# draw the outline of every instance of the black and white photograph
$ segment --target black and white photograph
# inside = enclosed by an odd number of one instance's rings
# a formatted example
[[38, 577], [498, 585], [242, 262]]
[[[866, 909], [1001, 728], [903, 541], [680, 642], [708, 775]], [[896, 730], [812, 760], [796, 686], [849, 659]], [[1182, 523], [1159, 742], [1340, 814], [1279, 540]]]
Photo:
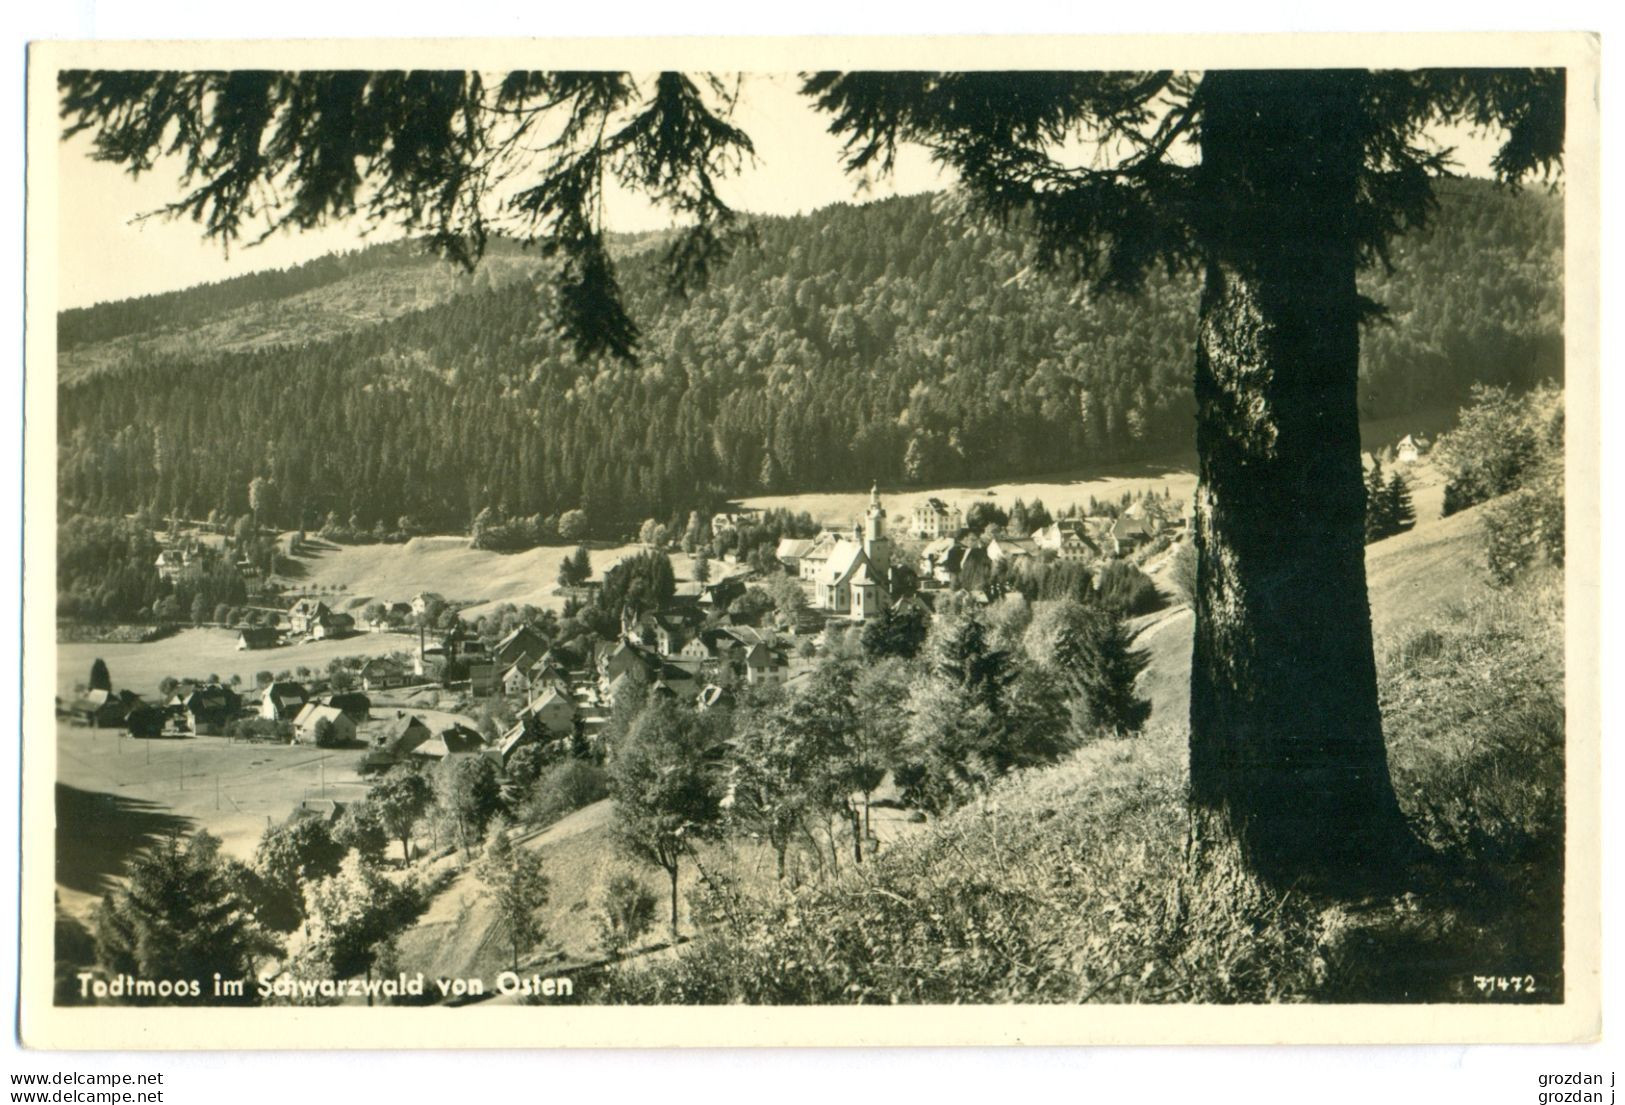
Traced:
[[[378, 1023], [374, 1048], [582, 1027], [593, 1042], [633, 1042], [600, 1007], [655, 1007], [713, 1044], [755, 1018], [784, 1043], [932, 1037], [930, 1010], [1035, 1010], [1038, 1039], [1158, 1041], [1157, 1021], [1112, 1021], [1128, 1005], [1184, 1016], [1178, 1040], [1575, 1040], [1597, 1031], [1599, 727], [1593, 602], [1598, 578], [1595, 54], [1581, 35], [1405, 40], [1337, 55], [1329, 39], [1297, 49], [1170, 43], [1065, 51], [903, 41], [710, 52], [693, 44], [95, 44], [35, 46], [31, 67], [23, 882], [24, 1042], [171, 1047], [142, 1028], [189, 1009], [201, 1040], [242, 1047], [274, 1023], [279, 1046], [355, 1046], [325, 1025]], [[941, 1041], [1008, 1038], [963, 1019]]]

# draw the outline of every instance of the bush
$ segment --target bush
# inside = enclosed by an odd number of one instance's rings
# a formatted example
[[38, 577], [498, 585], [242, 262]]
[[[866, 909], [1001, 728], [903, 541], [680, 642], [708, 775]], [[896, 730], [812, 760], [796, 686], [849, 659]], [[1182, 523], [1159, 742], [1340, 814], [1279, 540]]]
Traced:
[[1488, 505], [1484, 512], [1484, 530], [1487, 566], [1494, 581], [1506, 585], [1538, 562], [1547, 561], [1560, 566], [1564, 561], [1565, 540], [1564, 529], [1565, 513], [1561, 481], [1549, 478], [1536, 487], [1522, 489]]
[[1410, 635], [1396, 651], [1397, 660], [1408, 670], [1413, 670], [1423, 663], [1436, 658], [1443, 654], [1446, 642], [1444, 637], [1437, 629], [1427, 628]]
[[608, 773], [602, 766], [581, 759], [566, 758], [543, 771], [522, 800], [518, 814], [520, 820], [529, 825], [541, 826], [553, 823], [570, 813], [608, 796]]
[[1522, 487], [1541, 465], [1543, 458], [1562, 453], [1562, 392], [1546, 386], [1522, 396], [1513, 395], [1509, 389], [1478, 385], [1473, 388], [1473, 402], [1460, 412], [1457, 427], [1441, 437], [1434, 452], [1446, 477], [1444, 515], [1448, 515]]
[[653, 928], [660, 897], [632, 873], [623, 872], [614, 876], [606, 886], [602, 896], [601, 913], [598, 923], [600, 945], [607, 956], [619, 958]]
[[1098, 589], [1100, 600], [1103, 604], [1128, 616], [1132, 616], [1154, 612], [1162, 606], [1162, 599], [1153, 582], [1143, 571], [1125, 561], [1111, 561], [1100, 572]]
[[1193, 540], [1185, 540], [1178, 545], [1170, 559], [1169, 577], [1173, 587], [1187, 606], [1194, 610], [1197, 590], [1197, 554]]
[[693, 905], [710, 927], [675, 959], [609, 973], [601, 996], [610, 1003], [767, 1003], [1237, 1002], [1278, 1000], [1313, 987], [1324, 926], [1319, 912], [1300, 895], [1265, 890], [1216, 849], [1200, 875], [1186, 864], [1182, 782], [1171, 740], [1157, 761], [1117, 759], [1104, 744], [1083, 754], [1088, 764], [1002, 784], [992, 793], [995, 804], [1022, 813], [1004, 817], [960, 812], [926, 833], [894, 844], [874, 862], [850, 869], [840, 881], [791, 893], [750, 893], [743, 879], [712, 868]]
[[271, 741], [290, 742], [294, 735], [292, 722], [283, 720], [279, 721], [255, 717], [237, 719], [226, 723], [225, 734], [230, 738], [254, 741]]

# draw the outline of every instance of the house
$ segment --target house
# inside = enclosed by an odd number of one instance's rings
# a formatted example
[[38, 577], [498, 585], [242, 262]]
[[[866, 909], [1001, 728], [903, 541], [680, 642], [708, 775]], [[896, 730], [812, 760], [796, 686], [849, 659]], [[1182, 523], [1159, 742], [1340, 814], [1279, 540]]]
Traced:
[[798, 576], [801, 559], [814, 544], [813, 539], [785, 537], [780, 540], [775, 551], [776, 558], [788, 573]]
[[470, 693], [478, 697], [483, 697], [495, 693], [499, 685], [496, 665], [486, 660], [473, 660], [468, 663], [468, 673], [470, 684]]
[[506, 767], [511, 756], [521, 748], [538, 742], [541, 738], [537, 728], [522, 721], [516, 721], [502, 736], [498, 743], [497, 752], [502, 764]]
[[328, 611], [313, 619], [308, 631], [310, 635], [319, 640], [343, 637], [352, 634], [355, 629], [355, 619], [351, 614], [340, 612]]
[[959, 575], [966, 550], [965, 546], [953, 537], [942, 537], [927, 544], [921, 551], [918, 567], [919, 578], [944, 585], [952, 585]]
[[109, 690], [93, 689], [75, 701], [70, 708], [72, 714], [92, 727], [117, 726], [124, 723], [129, 712], [124, 702]]
[[1090, 536], [1084, 523], [1075, 519], [1062, 519], [1034, 532], [1031, 536], [1033, 542], [1040, 551], [1051, 553], [1060, 561], [1087, 563], [1100, 557], [1100, 548]]
[[810, 583], [815, 582], [825, 566], [840, 537], [832, 533], [826, 532], [820, 534], [802, 554], [799, 560], [798, 569], [799, 578]]
[[891, 543], [886, 531], [886, 513], [879, 499], [878, 488], [874, 486], [858, 539], [836, 541], [816, 578], [813, 606], [829, 615], [860, 620], [877, 615], [888, 601], [887, 592], [890, 577]]
[[287, 615], [290, 631], [297, 635], [305, 635], [313, 633], [318, 623], [324, 618], [332, 614], [331, 610], [323, 601], [307, 598], [298, 600], [288, 611]]
[[161, 736], [166, 720], [166, 712], [158, 706], [139, 705], [128, 711], [125, 723], [131, 737], [151, 738]]
[[442, 760], [450, 756], [476, 754], [484, 751], [486, 741], [476, 730], [457, 722], [447, 722], [434, 729], [431, 736], [413, 750], [412, 755], [427, 759]]
[[659, 658], [651, 655], [645, 647], [624, 638], [602, 654], [598, 664], [599, 681], [606, 693], [615, 680], [636, 668], [642, 669], [646, 673], [658, 666]]
[[951, 507], [939, 498], [931, 497], [916, 505], [912, 513], [911, 534], [919, 538], [932, 539], [956, 535], [964, 526], [963, 513], [956, 507]]
[[397, 711], [396, 717], [386, 724], [382, 731], [375, 735], [371, 749], [363, 762], [364, 767], [376, 769], [390, 766], [402, 762], [433, 735], [426, 723], [418, 715]]
[[770, 685], [781, 682], [781, 660], [777, 653], [764, 642], [759, 642], [747, 650], [743, 660], [747, 683], [751, 685]]
[[1147, 506], [1143, 500], [1131, 504], [1113, 523], [1111, 531], [1122, 551], [1131, 551], [1151, 542], [1166, 528], [1159, 509]]
[[410, 677], [402, 664], [392, 658], [378, 657], [367, 660], [359, 670], [358, 675], [362, 688], [367, 691], [374, 691], [407, 685]]
[[529, 657], [523, 657], [520, 662], [516, 662], [509, 666], [503, 674], [500, 681], [503, 693], [507, 695], [520, 695], [528, 693], [531, 681], [530, 672], [530, 665], [523, 662]]
[[576, 717], [576, 706], [566, 691], [556, 686], [550, 686], [537, 695], [520, 713], [519, 721], [531, 720], [548, 735], [554, 738], [568, 736], [574, 732]]
[[753, 509], [743, 508], [734, 512], [720, 512], [712, 516], [711, 521], [713, 536], [718, 536], [730, 529], [736, 529], [739, 525], [753, 522], [759, 512]]
[[359, 692], [346, 692], [330, 693], [323, 698], [323, 704], [339, 709], [344, 712], [357, 727], [366, 722], [370, 716], [371, 702], [367, 695]]
[[244, 627], [238, 632], [237, 650], [256, 650], [274, 647], [278, 644], [278, 634], [276, 629], [272, 627]]
[[1032, 558], [1038, 554], [1038, 546], [1031, 537], [1014, 537], [998, 535], [989, 539], [984, 546], [987, 557], [994, 563]]
[[1416, 435], [1407, 434], [1396, 444], [1395, 461], [1399, 464], [1410, 464], [1415, 463], [1430, 450], [1431, 443], [1428, 438], [1420, 434]]
[[221, 735], [227, 723], [235, 717], [242, 705], [238, 695], [228, 687], [218, 684], [209, 684], [194, 688], [183, 700], [182, 707], [193, 733], [197, 735]]
[[398, 601], [387, 604], [379, 604], [376, 613], [367, 619], [367, 628], [370, 632], [379, 633], [404, 625], [411, 620], [413, 612], [410, 603]]
[[274, 721], [291, 720], [305, 707], [309, 697], [304, 686], [296, 682], [283, 681], [272, 683], [264, 688], [257, 713], [262, 719]]
[[730, 708], [734, 702], [734, 695], [727, 687], [715, 684], [708, 684], [702, 688], [696, 699], [696, 709], [700, 711], [716, 708]]
[[702, 588], [699, 600], [700, 607], [720, 610], [724, 610], [735, 600], [744, 595], [746, 586], [743, 576], [734, 575], [706, 583]]
[[532, 659], [541, 656], [548, 649], [548, 641], [541, 633], [528, 625], [521, 625], [513, 630], [498, 642], [491, 654], [494, 662], [499, 668], [505, 669], [518, 661], [522, 655], [528, 654]]
[[348, 803], [339, 800], [320, 798], [305, 798], [293, 809], [283, 824], [289, 825], [308, 820], [314, 820], [330, 826], [338, 822], [346, 810]]
[[162, 578], [173, 581], [189, 566], [194, 562], [195, 557], [192, 549], [164, 548], [155, 560], [155, 567]]
[[343, 709], [309, 701], [294, 719], [294, 739], [298, 743], [327, 747], [350, 743], [356, 739], [356, 725]]

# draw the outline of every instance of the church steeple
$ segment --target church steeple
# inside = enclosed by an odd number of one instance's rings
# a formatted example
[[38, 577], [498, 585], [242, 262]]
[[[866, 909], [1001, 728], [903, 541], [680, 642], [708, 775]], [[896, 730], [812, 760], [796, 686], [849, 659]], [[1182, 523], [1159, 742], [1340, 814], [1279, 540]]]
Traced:
[[883, 582], [890, 566], [890, 543], [886, 533], [886, 512], [881, 504], [877, 484], [872, 486], [869, 506], [865, 516], [864, 531], [864, 551], [871, 565], [876, 571], [879, 579]]

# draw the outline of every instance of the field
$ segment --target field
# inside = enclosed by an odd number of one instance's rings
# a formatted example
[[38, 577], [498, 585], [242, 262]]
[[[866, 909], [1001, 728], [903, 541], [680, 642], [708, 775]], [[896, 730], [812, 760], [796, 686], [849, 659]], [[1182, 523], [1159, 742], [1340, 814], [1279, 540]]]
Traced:
[[[1091, 499], [1102, 503], [1116, 501], [1126, 493], [1141, 494], [1150, 491], [1170, 494], [1177, 504], [1191, 499], [1197, 482], [1193, 456], [1174, 456], [1158, 461], [1082, 470], [1018, 480], [978, 482], [901, 490], [881, 488], [882, 501], [898, 530], [919, 502], [935, 497], [964, 510], [979, 500], [1007, 507], [1018, 498], [1029, 504], [1037, 498], [1054, 514], [1074, 505], [1085, 511]], [[758, 509], [775, 508], [807, 513], [816, 521], [829, 525], [845, 525], [862, 516], [869, 502], [869, 488], [844, 491], [746, 497], [740, 500], [742, 506]], [[1408, 431], [1430, 432], [1449, 425], [1448, 416], [1430, 414], [1402, 420], [1394, 419], [1363, 425], [1362, 436], [1367, 449], [1390, 446]], [[1442, 495], [1442, 481], [1426, 463], [1405, 472], [1412, 482], [1419, 517], [1438, 518]]]
[[[65, 909], [85, 914], [116, 877], [128, 855], [161, 834], [203, 828], [221, 839], [224, 852], [243, 860], [250, 858], [265, 827], [285, 819], [302, 800], [314, 799], [354, 800], [371, 784], [357, 773], [364, 751], [361, 747], [320, 749], [307, 745], [235, 741], [222, 737], [135, 739], [120, 730], [98, 729], [61, 721], [57, 722], [57, 881]], [[361, 726], [357, 737], [365, 743], [373, 731], [393, 719], [396, 706], [407, 706], [430, 723], [449, 719], [473, 726], [471, 718], [435, 708], [439, 698], [433, 691], [399, 692], [375, 697], [370, 721]]]
[[109, 887], [130, 854], [164, 833], [201, 827], [221, 838], [226, 853], [247, 859], [267, 824], [282, 821], [303, 798], [357, 798], [366, 788], [355, 772], [361, 750], [234, 742], [218, 737], [140, 740], [118, 731], [57, 723], [57, 881], [64, 908], [82, 916]]
[[[1177, 503], [1190, 499], [1197, 480], [1189, 460], [1160, 463], [1121, 466], [1097, 471], [1013, 481], [995, 481], [922, 489], [894, 490], [881, 488], [882, 502], [897, 529], [901, 529], [917, 504], [933, 497], [967, 510], [975, 501], [986, 501], [1007, 507], [1017, 498], [1029, 503], [1038, 498], [1053, 513], [1075, 504], [1086, 510], [1091, 497], [1101, 502], [1114, 501], [1127, 492], [1139, 493], [1151, 490], [1171, 493]], [[849, 491], [757, 496], [741, 499], [742, 506], [758, 509], [778, 508], [807, 513], [816, 521], [829, 525], [845, 525], [862, 516], [868, 505], [870, 491], [866, 488]]]
[[[313, 541], [297, 560], [301, 572], [278, 581], [288, 588], [325, 593], [322, 598], [337, 609], [358, 612], [371, 601], [406, 601], [419, 592], [436, 592], [452, 603], [468, 604], [463, 611], [465, 618], [476, 618], [500, 603], [527, 604], [543, 609], [562, 610], [565, 598], [555, 593], [560, 562], [574, 550], [575, 545], [543, 546], [521, 552], [505, 553], [472, 548], [468, 537], [427, 535], [401, 544], [344, 545]], [[641, 550], [642, 545], [628, 544], [611, 547], [591, 547], [590, 552], [595, 580], [620, 560]], [[671, 557], [678, 580], [688, 578], [692, 566], [687, 556], [678, 552]], [[712, 566], [715, 579], [732, 569], [718, 562]]]
[[99, 657], [107, 663], [115, 687], [132, 690], [145, 697], [156, 696], [159, 683], [165, 676], [204, 678], [216, 674], [226, 681], [239, 674], [244, 685], [254, 686], [254, 673], [268, 669], [274, 673], [303, 666], [323, 673], [332, 659], [343, 656], [374, 656], [415, 648], [417, 638], [401, 634], [359, 634], [348, 638], [289, 645], [270, 649], [237, 651], [235, 632], [212, 628], [193, 628], [147, 644], [96, 642], [58, 643], [57, 694], [67, 697], [86, 680], [93, 661]]

